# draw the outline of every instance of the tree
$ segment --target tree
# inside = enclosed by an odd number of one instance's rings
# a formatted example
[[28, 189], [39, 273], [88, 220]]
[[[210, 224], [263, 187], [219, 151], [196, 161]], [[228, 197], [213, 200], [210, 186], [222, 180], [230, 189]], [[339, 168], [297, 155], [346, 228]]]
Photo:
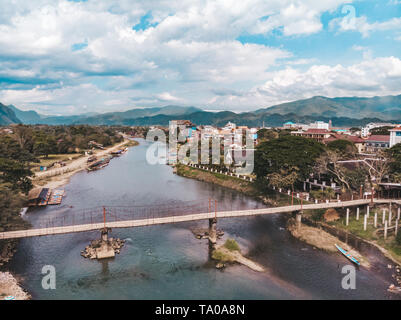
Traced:
[[292, 167], [287, 170], [283, 169], [280, 170], [280, 172], [275, 172], [268, 175], [267, 176], [269, 183], [270, 186], [273, 186], [277, 188], [286, 188], [291, 186], [292, 190], [294, 190], [294, 185], [298, 180], [299, 179], [298, 168], [294, 167]]
[[386, 177], [390, 172], [391, 164], [391, 160], [389, 156], [388, 152], [380, 151], [376, 153], [376, 159], [372, 160], [365, 160], [366, 165], [367, 163], [368, 169], [369, 179], [371, 182], [373, 187], [374, 182], [375, 183], [381, 183], [384, 177]]
[[33, 175], [29, 167], [29, 162], [37, 161], [35, 157], [26, 150], [21, 148], [18, 142], [10, 136], [1, 135], [0, 138], [0, 181], [9, 185], [10, 188], [14, 190], [20, 190], [26, 193], [29, 191], [32, 186], [31, 181], [29, 177]]
[[18, 144], [16, 140], [9, 136], [0, 135], [0, 158], [6, 158], [21, 162], [28, 162], [37, 161], [35, 157], [28, 151], [24, 149]]
[[47, 159], [49, 154], [55, 152], [56, 148], [56, 142], [54, 138], [55, 137], [49, 136], [40, 135], [40, 136], [36, 138], [33, 146], [33, 150], [36, 155], [44, 155]]
[[254, 171], [258, 178], [264, 178], [274, 173], [285, 176], [291, 173], [296, 167], [297, 175], [297, 180], [301, 180], [307, 178], [312, 171], [316, 160], [325, 150], [325, 146], [322, 144], [314, 140], [295, 136], [285, 136], [266, 142], [262, 142], [257, 148], [255, 154], [255, 164]]
[[326, 188], [323, 190], [311, 190], [310, 192], [311, 196], [315, 199], [323, 200], [326, 199], [330, 199], [334, 198], [335, 194], [335, 191], [331, 188]]
[[340, 162], [341, 158], [340, 154], [331, 150], [329, 150], [316, 161], [315, 172], [319, 174], [327, 174], [333, 176], [337, 183], [338, 183], [348, 190], [358, 190], [360, 186], [365, 184], [367, 177], [372, 187], [374, 183], [380, 183], [388, 171], [388, 161], [379, 157], [378, 159], [372, 160], [365, 160], [361, 166], [355, 162], [353, 169], [349, 169]]
[[346, 158], [348, 158], [352, 157], [357, 153], [357, 149], [354, 144], [350, 141], [343, 139], [339, 139], [341, 140], [336, 140], [332, 141], [327, 144], [328, 149], [329, 149], [338, 153]]
[[18, 125], [12, 128], [16, 139], [22, 149], [29, 150], [32, 146], [33, 145], [32, 141], [33, 131], [31, 127], [30, 126], [22, 125]]
[[321, 155], [317, 160], [315, 166], [315, 172], [319, 174], [329, 174], [335, 177], [338, 183], [339, 183], [348, 190], [352, 189], [347, 179], [347, 173], [346, 175], [347, 170], [340, 164], [337, 162], [341, 159], [337, 152], [331, 150], [327, 150], [327, 152]]
[[382, 127], [374, 128], [370, 130], [370, 133], [373, 135], [390, 135], [390, 129], [393, 129], [393, 127], [388, 126], [384, 126]]
[[278, 138], [279, 136], [278, 132], [274, 130], [268, 129], [261, 129], [257, 132], [258, 140], [261, 141], [269, 141]]
[[32, 187], [32, 183], [29, 177], [33, 175], [32, 171], [23, 163], [10, 159], [0, 158], [0, 181], [10, 184], [11, 189], [16, 190], [18, 189], [27, 194]]
[[389, 170], [392, 175], [394, 175], [401, 174], [401, 144], [397, 144], [392, 147], [392, 148], [388, 150], [386, 154], [389, 159]]

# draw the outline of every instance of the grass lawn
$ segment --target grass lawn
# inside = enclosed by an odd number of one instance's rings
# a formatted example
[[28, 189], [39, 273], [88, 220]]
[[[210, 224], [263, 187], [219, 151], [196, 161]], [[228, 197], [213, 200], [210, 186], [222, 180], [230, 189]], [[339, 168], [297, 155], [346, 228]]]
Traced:
[[[389, 251], [394, 258], [401, 263], [401, 246], [395, 242], [395, 237], [393, 233], [389, 233], [388, 237], [385, 241], [382, 234], [376, 236], [375, 231], [380, 228], [383, 228], [382, 221], [382, 213], [381, 209], [374, 208], [370, 210], [370, 214], [367, 222], [367, 231], [364, 230], [364, 217], [365, 211], [361, 210], [359, 221], [356, 220], [356, 214], [352, 210], [349, 219], [349, 224], [350, 225], [346, 226], [345, 210], [343, 210], [341, 217], [338, 221], [328, 223], [328, 224], [336, 227], [336, 228], [344, 230], [361, 238], [374, 242], [385, 249]], [[377, 220], [378, 228], [374, 228], [374, 215], [376, 211], [378, 214]], [[339, 212], [342, 210], [338, 210]]]

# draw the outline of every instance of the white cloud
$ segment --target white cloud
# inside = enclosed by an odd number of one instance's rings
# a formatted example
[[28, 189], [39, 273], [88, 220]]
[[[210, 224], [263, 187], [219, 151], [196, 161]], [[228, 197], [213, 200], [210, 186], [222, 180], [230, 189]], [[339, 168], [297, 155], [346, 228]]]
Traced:
[[183, 100], [179, 98], [174, 96], [168, 92], [164, 92], [160, 94], [157, 94], [156, 96], [157, 98], [162, 101], [171, 102], [179, 101]]
[[399, 94], [399, 84], [401, 80], [401, 60], [395, 57], [388, 57], [384, 58], [369, 59], [347, 67], [340, 65], [331, 66], [325, 65], [315, 65], [303, 72], [291, 67], [275, 72], [270, 75], [270, 79], [264, 85], [256, 87], [249, 91], [236, 96], [231, 94], [216, 96], [210, 102], [214, 104], [224, 104], [230, 101], [238, 106], [245, 105], [246, 102], [261, 106], [268, 106], [279, 103], [320, 95], [331, 97], [352, 96], [363, 96], [367, 97], [377, 95], [384, 95]]
[[[371, 57], [368, 50], [362, 50], [365, 62], [353, 67], [315, 65], [302, 72], [306, 66], [319, 62], [313, 58], [299, 58], [284, 48], [255, 44], [244, 44], [235, 39], [244, 34], [268, 34], [276, 31], [283, 37], [302, 37], [322, 31], [321, 16], [323, 12], [334, 11], [342, 4], [351, 2], [343, 0], [250, 0], [246, 1], [230, 0], [205, 0], [183, 1], [179, 0], [117, 1], [110, 0], [79, 2], [45, 0], [29, 1], [16, 0], [12, 1], [0, 0], [0, 6], [5, 9], [0, 14], [0, 78], [8, 78], [8, 82], [0, 90], [0, 101], [17, 105], [27, 109], [34, 108], [46, 113], [72, 113], [86, 111], [108, 111], [126, 109], [135, 106], [163, 105], [167, 102], [196, 105], [217, 109], [226, 108], [240, 110], [312, 94], [325, 94], [363, 92], [376, 92], [378, 74], [371, 75]], [[395, 28], [400, 22], [396, 19], [378, 24], [369, 24], [365, 17], [360, 17], [357, 26], [366, 36], [375, 29]], [[148, 13], [152, 26], [138, 31], [132, 28], [140, 22], [144, 15]], [[394, 77], [389, 70], [383, 80], [382, 88], [386, 92], [392, 90], [390, 78]], [[355, 72], [366, 71], [367, 80], [350, 81], [350, 75], [356, 76]], [[339, 20], [331, 23], [342, 31], [347, 27]], [[72, 46], [83, 43], [88, 44], [75, 52]], [[382, 68], [390, 62], [389, 58], [384, 58]], [[343, 88], [348, 83], [351, 89]], [[287, 69], [280, 70], [285, 63]]]
[[330, 21], [329, 25], [332, 30], [336, 30], [340, 32], [352, 31], [356, 31], [362, 34], [363, 38], [368, 38], [370, 34], [375, 31], [400, 30], [401, 30], [401, 18], [393, 18], [387, 21], [379, 22], [369, 23], [366, 16], [356, 17], [352, 17], [346, 16], [341, 18], [336, 18]]

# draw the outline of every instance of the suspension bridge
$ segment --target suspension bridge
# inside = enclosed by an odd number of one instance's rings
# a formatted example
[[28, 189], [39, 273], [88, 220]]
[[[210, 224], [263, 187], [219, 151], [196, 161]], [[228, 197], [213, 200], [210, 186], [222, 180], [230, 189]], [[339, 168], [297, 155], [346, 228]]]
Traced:
[[36, 227], [31, 229], [0, 232], [0, 239], [14, 239], [31, 237], [55, 235], [120, 228], [130, 228], [204, 220], [209, 220], [209, 228], [211, 237], [215, 237], [217, 219], [287, 213], [296, 212], [301, 216], [303, 210], [356, 207], [372, 204], [393, 204], [401, 206], [401, 200], [393, 199], [365, 199], [308, 204], [301, 204], [269, 208], [238, 210], [233, 210], [227, 209], [217, 210], [217, 201], [203, 201], [183, 203], [177, 205], [116, 207], [101, 207], [75, 211], [72, 209], [66, 211], [68, 215], [60, 216], [50, 219], [44, 219], [40, 220], [35, 223]]

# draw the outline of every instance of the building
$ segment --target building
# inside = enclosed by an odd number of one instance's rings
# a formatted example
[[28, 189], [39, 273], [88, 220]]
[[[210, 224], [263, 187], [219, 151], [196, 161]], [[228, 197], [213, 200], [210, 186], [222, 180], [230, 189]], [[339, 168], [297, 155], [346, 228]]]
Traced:
[[285, 123], [284, 122], [283, 127], [285, 129], [289, 129], [298, 128], [298, 125], [290, 121], [289, 121]]
[[236, 128], [236, 124], [229, 122], [221, 129], [226, 130], [235, 130]]
[[389, 148], [390, 144], [390, 136], [388, 135], [370, 135], [366, 140], [366, 151], [369, 152], [377, 152], [381, 150]]
[[390, 132], [390, 141], [389, 146], [390, 148], [399, 143], [401, 143], [401, 124], [393, 129], [389, 130]]
[[330, 123], [326, 123], [322, 121], [315, 121], [315, 122], [309, 125], [310, 129], [322, 129], [329, 130], [331, 129], [331, 125]]
[[325, 138], [326, 139], [329, 138], [331, 135], [330, 131], [329, 131], [325, 129], [309, 129], [305, 131], [293, 131], [292, 130], [291, 135], [304, 137], [307, 138], [313, 139], [319, 142], [323, 142]]
[[340, 140], [346, 140], [352, 142], [355, 146], [357, 150], [358, 153], [362, 153], [365, 152], [366, 148], [366, 140], [356, 136], [345, 134], [331, 133], [330, 137], [323, 140], [323, 143], [327, 144], [333, 141]]
[[196, 129], [195, 125], [189, 120], [171, 120], [169, 124], [169, 129], [171, 134], [178, 133], [179, 131], [180, 136], [187, 138], [190, 138], [192, 135], [192, 131]]
[[370, 129], [371, 130], [375, 128], [386, 127], [386, 126], [390, 127], [394, 127], [396, 125], [389, 123], [370, 123], [361, 129], [361, 136], [364, 137], [368, 137], [370, 133]]

